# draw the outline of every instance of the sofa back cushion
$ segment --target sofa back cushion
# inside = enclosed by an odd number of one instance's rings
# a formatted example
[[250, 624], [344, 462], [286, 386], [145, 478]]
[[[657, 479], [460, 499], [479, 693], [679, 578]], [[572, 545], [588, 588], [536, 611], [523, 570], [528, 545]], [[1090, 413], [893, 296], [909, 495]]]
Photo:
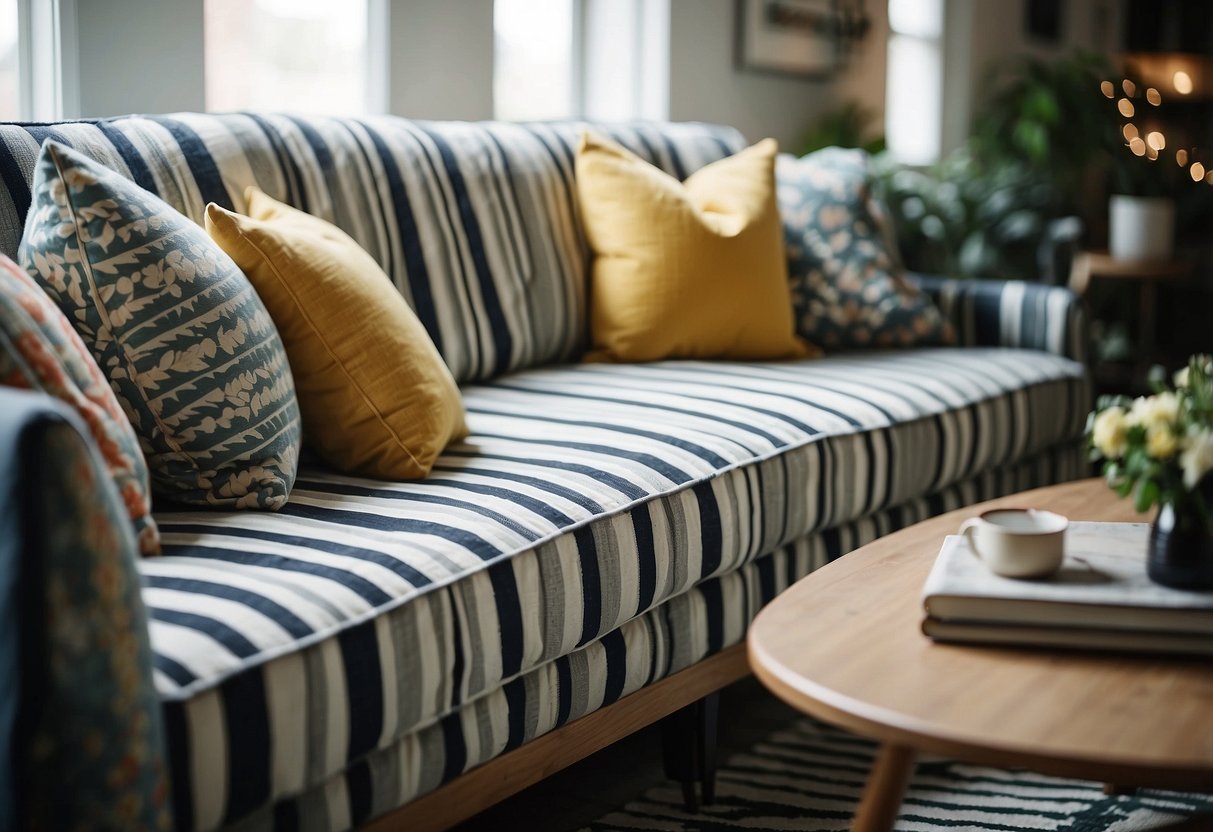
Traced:
[[[109, 120], [48, 125], [0, 125], [0, 250], [13, 257], [30, 202], [29, 185], [41, 141], [51, 137], [118, 171], [202, 225], [208, 201], [244, 213], [244, 189], [253, 184], [273, 198], [334, 223], [370, 253], [416, 312], [458, 381], [486, 379], [508, 371], [577, 358], [586, 347], [589, 250], [582, 233], [573, 186], [574, 148], [584, 125], [422, 122], [387, 116], [359, 119], [247, 114], [207, 115], [187, 113], [161, 117], [135, 116]], [[596, 127], [619, 143], [678, 178], [744, 147], [744, 140], [735, 130], [696, 124], [635, 124]]]

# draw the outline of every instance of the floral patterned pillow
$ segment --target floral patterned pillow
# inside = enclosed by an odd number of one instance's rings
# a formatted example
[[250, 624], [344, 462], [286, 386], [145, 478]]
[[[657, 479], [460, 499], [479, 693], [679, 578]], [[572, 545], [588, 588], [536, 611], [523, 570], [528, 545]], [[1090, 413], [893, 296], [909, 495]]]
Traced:
[[35, 167], [33, 198], [18, 258], [62, 310], [107, 378], [141, 443], [156, 493], [176, 502], [217, 507], [277, 509], [285, 504], [296, 473], [300, 444], [300, 420], [292, 377], [277, 329], [247, 278], [202, 229], [155, 196], [120, 175], [55, 141], [46, 141]]
[[148, 471], [136, 436], [103, 374], [63, 314], [28, 274], [9, 258], [0, 253], [0, 384], [42, 391], [65, 402], [81, 416], [99, 450], [134, 525], [140, 551], [146, 556], [160, 553], [159, 534], [151, 513]]
[[56, 420], [53, 413], [29, 418], [18, 407], [4, 415], [37, 430], [21, 437], [36, 449], [39, 470], [20, 472], [30, 491], [22, 509], [33, 519], [32, 534], [16, 543], [27, 550], [36, 549], [42, 568], [22, 578], [20, 589], [41, 625], [22, 632], [22, 642], [37, 659], [21, 678], [38, 695], [37, 706], [22, 710], [21, 725], [29, 738], [15, 749], [14, 763], [21, 772], [23, 815], [17, 829], [64, 829], [167, 830], [173, 828], [161, 706], [152, 679], [153, 659], [132, 538], [122, 523], [122, 505], [73, 419]]
[[798, 335], [829, 350], [949, 344], [954, 340], [954, 332], [930, 299], [908, 282], [891, 251], [883, 211], [870, 192], [867, 154], [861, 150], [827, 148], [798, 159], [786, 155], [778, 158], [776, 170], [778, 198], [783, 224]]

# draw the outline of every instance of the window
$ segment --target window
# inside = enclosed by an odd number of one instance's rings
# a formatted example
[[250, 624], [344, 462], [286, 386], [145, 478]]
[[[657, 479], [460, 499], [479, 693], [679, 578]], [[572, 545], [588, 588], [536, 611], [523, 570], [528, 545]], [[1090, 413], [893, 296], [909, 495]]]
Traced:
[[496, 118], [504, 120], [544, 120], [570, 118], [578, 113], [579, 107], [575, 96], [577, 87], [573, 43], [575, 27], [574, 16], [574, 0], [494, 0], [494, 109]]
[[532, 120], [586, 118], [595, 120], [668, 119], [669, 55], [669, 0], [495, 0], [494, 115], [502, 120]]
[[19, 31], [18, 4], [17, 0], [0, 0], [0, 119], [15, 120], [23, 116], [20, 74]]
[[371, 37], [370, 16], [381, 6], [373, 0], [343, 0], [339, 3], [328, 0], [205, 0], [205, 94], [208, 111], [255, 110], [344, 115], [359, 115], [383, 110], [379, 100], [383, 66]]
[[906, 164], [925, 165], [938, 161], [941, 152], [943, 67], [942, 62], [943, 0], [889, 0], [888, 11], [891, 34], [888, 45], [886, 96], [886, 139], [889, 150], [895, 158]]
[[669, 57], [669, 0], [581, 0], [583, 4], [582, 23], [582, 111], [579, 115], [595, 120], [668, 119]]

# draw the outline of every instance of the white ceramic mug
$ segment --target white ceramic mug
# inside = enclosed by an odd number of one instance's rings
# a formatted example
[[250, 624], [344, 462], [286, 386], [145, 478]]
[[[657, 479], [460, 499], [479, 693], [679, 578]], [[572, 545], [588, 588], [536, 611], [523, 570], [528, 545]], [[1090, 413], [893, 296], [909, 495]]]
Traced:
[[1032, 578], [1046, 576], [1058, 570], [1064, 558], [1064, 539], [1068, 521], [1066, 517], [1052, 512], [1033, 509], [993, 509], [964, 521], [958, 533], [966, 537], [971, 548], [992, 571], [1001, 576], [1015, 578]]

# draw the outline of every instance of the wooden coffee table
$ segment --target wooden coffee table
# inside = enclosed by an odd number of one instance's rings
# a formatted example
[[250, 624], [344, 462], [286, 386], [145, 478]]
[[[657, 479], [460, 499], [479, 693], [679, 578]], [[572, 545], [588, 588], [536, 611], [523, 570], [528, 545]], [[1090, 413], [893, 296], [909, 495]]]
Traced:
[[756, 676], [776, 695], [802, 712], [882, 743], [852, 828], [861, 832], [891, 829], [919, 750], [989, 765], [1025, 768], [1048, 774], [1133, 786], [1213, 791], [1213, 662], [935, 644], [921, 634], [921, 589], [945, 535], [956, 531], [963, 519], [992, 506], [1042, 507], [1077, 520], [1128, 521], [1140, 519], [1098, 479], [1030, 491], [942, 515], [875, 541], [822, 568], [792, 586], [762, 611], [748, 631], [749, 660]]

